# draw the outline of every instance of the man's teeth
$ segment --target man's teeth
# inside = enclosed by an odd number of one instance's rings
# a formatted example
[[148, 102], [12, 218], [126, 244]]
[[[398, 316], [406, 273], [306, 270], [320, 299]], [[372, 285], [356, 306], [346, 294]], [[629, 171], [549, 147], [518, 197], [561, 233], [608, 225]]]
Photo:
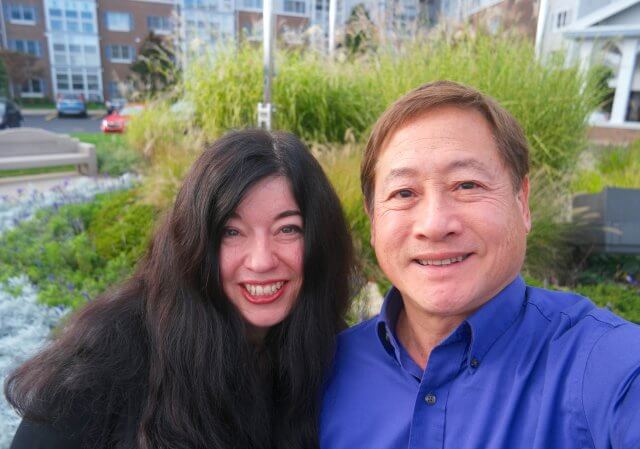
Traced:
[[454, 263], [463, 261], [468, 256], [458, 256], [458, 257], [436, 260], [417, 259], [417, 261], [420, 265], [429, 266], [434, 265], [436, 266], [449, 265]]
[[253, 296], [262, 296], [271, 295], [275, 293], [282, 288], [284, 282], [280, 281], [272, 284], [260, 285], [244, 284], [247, 291]]

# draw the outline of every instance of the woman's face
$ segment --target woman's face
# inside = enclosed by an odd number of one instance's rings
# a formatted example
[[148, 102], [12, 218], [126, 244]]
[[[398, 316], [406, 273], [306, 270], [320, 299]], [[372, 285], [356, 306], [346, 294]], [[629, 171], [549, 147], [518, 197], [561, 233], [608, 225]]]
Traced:
[[267, 329], [283, 321], [294, 305], [303, 281], [303, 255], [304, 249], [303, 220], [286, 178], [281, 176], [272, 176], [259, 181], [249, 190], [223, 229], [220, 253], [220, 265], [222, 285], [225, 293], [249, 326], [249, 332], [259, 337], [264, 335]]

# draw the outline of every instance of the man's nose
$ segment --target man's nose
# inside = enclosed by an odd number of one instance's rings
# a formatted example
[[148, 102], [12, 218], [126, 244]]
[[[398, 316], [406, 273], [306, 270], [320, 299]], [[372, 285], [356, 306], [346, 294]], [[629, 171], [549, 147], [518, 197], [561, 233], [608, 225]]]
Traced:
[[459, 234], [462, 230], [462, 224], [456, 207], [453, 200], [442, 193], [429, 193], [421, 198], [419, 205], [415, 210], [414, 225], [414, 234], [419, 238], [436, 241], [440, 241], [454, 235]]
[[273, 243], [267, 237], [258, 237], [253, 239], [252, 243], [248, 249], [246, 260], [246, 267], [255, 272], [263, 272], [268, 271], [276, 267], [278, 263], [278, 258], [274, 250]]

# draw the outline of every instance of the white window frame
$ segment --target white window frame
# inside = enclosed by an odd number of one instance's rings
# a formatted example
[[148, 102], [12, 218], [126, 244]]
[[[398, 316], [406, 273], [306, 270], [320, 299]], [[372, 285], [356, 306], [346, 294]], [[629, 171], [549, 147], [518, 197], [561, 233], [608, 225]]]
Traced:
[[[173, 30], [172, 22], [170, 17], [164, 16], [147, 16], [147, 23], [148, 29], [157, 35], [169, 35]], [[160, 23], [160, 27], [154, 26]], [[152, 24], [152, 22], [156, 22], [156, 24]]]
[[[21, 92], [20, 96], [23, 98], [43, 98], [45, 95], [44, 79], [40, 78], [32, 78], [27, 81], [27, 85], [30, 87], [28, 91], [23, 90], [21, 85]], [[33, 84], [34, 80], [38, 82], [40, 86], [40, 92], [35, 92], [33, 89]]]
[[[105, 26], [107, 30], [114, 32], [131, 32], [133, 27], [133, 19], [131, 13], [118, 11], [105, 11]], [[110, 18], [115, 16], [120, 16], [120, 18], [127, 17], [128, 24], [126, 28], [118, 26], [116, 24], [110, 23]]]
[[[135, 48], [132, 46], [124, 44], [123, 45], [117, 44], [109, 45], [109, 51], [108, 60], [113, 63], [119, 63], [130, 64], [134, 61], [135, 57]], [[122, 48], [128, 48], [129, 58], [122, 57]], [[118, 56], [114, 56], [114, 48], [117, 48], [119, 54]]]
[[[307, 6], [305, 0], [282, 0], [282, 12], [287, 15], [306, 16], [307, 12]], [[292, 5], [302, 6], [302, 11], [294, 10], [287, 9], [286, 6], [288, 3]]]
[[[42, 43], [36, 40], [24, 39], [13, 39], [9, 41], [9, 48], [13, 51], [21, 53], [30, 55], [38, 58], [42, 57]], [[35, 54], [31, 53], [27, 51], [29, 43], [35, 43]], [[19, 50], [17, 47], [17, 42], [22, 42], [23, 50]]]
[[[9, 22], [13, 24], [26, 25], [35, 25], [37, 22], [37, 14], [35, 5], [23, 4], [8, 4], [8, 16]], [[31, 10], [33, 19], [24, 19], [25, 10]], [[14, 9], [15, 7], [20, 13], [21, 19], [16, 19], [12, 17]]]

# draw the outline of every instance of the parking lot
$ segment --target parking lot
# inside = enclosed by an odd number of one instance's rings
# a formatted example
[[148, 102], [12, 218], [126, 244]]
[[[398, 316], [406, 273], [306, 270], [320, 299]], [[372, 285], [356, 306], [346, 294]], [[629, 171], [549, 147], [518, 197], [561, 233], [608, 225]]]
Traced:
[[55, 111], [38, 113], [23, 110], [24, 121], [22, 123], [22, 127], [26, 127], [39, 128], [58, 133], [89, 132], [100, 132], [100, 121], [104, 115], [104, 111], [90, 111], [90, 115], [86, 118], [67, 117], [61, 118], [57, 118]]

